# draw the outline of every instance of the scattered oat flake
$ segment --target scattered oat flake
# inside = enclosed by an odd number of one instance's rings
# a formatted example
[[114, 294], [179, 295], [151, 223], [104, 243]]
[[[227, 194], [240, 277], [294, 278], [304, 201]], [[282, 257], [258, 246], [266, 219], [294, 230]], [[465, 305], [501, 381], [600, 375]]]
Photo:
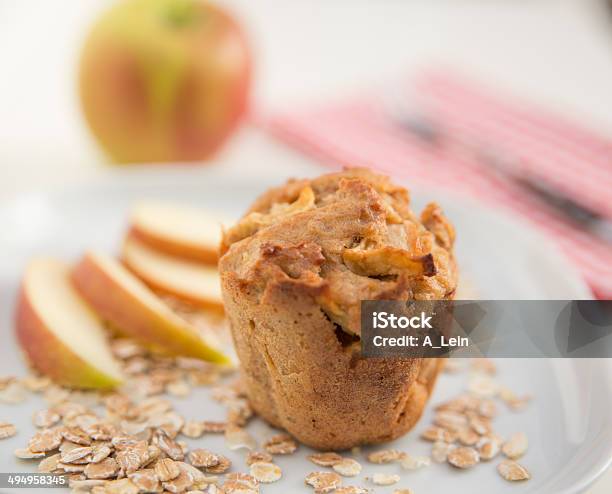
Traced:
[[13, 424], [6, 422], [1, 422], [0, 420], [0, 439], [5, 439], [13, 436], [17, 433], [17, 429], [16, 428]]
[[210, 484], [216, 484], [218, 481], [218, 477], [213, 475], [207, 475], [205, 474], [195, 467], [187, 463], [183, 462], [177, 462], [179, 469], [183, 472], [187, 473], [193, 480], [194, 484], [191, 488], [198, 489], [206, 488], [205, 487]]
[[268, 453], [255, 451], [251, 451], [247, 454], [246, 461], [247, 467], [257, 462], [264, 462], [271, 463], [273, 460], [273, 456]]
[[372, 477], [372, 482], [377, 485], [387, 486], [392, 485], [400, 481], [400, 476], [395, 474], [376, 473]]
[[111, 448], [105, 444], [101, 444], [94, 447], [92, 451], [92, 455], [91, 462], [94, 463], [98, 463], [109, 456], [112, 452]]
[[224, 433], [228, 425], [227, 422], [207, 421], [202, 421], [203, 431], [206, 433]]
[[249, 403], [246, 399], [237, 399], [237, 400], [230, 402], [226, 404], [228, 407], [227, 418], [227, 422], [236, 424], [242, 426], [246, 425], [249, 420], [253, 415], [253, 411]]
[[339, 488], [342, 482], [342, 478], [336, 472], [312, 472], [306, 476], [305, 483], [313, 487], [317, 493], [327, 493]]
[[323, 453], [316, 453], [308, 456], [308, 459], [315, 464], [326, 467], [332, 467], [343, 460], [343, 457], [337, 453], [333, 452], [325, 452]]
[[83, 447], [78, 447], [65, 452], [61, 454], [61, 461], [64, 463], [75, 463], [76, 461], [86, 457], [92, 453], [92, 448], [88, 446]]
[[56, 469], [61, 456], [59, 453], [45, 458], [39, 463], [38, 468], [38, 473], [50, 473]]
[[181, 493], [185, 491], [192, 486], [194, 482], [192, 477], [186, 470], [181, 470], [180, 474], [174, 479], [170, 481], [163, 482], [163, 488], [167, 491], [174, 493]]
[[128, 475], [128, 478], [139, 488], [140, 492], [155, 492], [159, 491], [159, 480], [153, 469], [143, 469], [132, 473]]
[[392, 494], [414, 494], [414, 491], [411, 489], [395, 489]]
[[141, 440], [131, 435], [120, 434], [112, 437], [111, 442], [112, 446], [118, 451], [132, 446], [136, 444]]
[[482, 416], [486, 418], [494, 418], [497, 414], [497, 405], [493, 400], [489, 399], [483, 399], [480, 403], [478, 407], [478, 413]]
[[503, 460], [497, 467], [498, 472], [505, 480], [510, 481], [514, 481], [529, 480], [531, 477], [529, 473], [523, 466], [516, 462], [512, 460]]
[[443, 441], [437, 441], [432, 445], [431, 455], [433, 460], [438, 463], [443, 463], [447, 461], [447, 459], [449, 452], [457, 446], [447, 443]]
[[416, 470], [425, 467], [430, 466], [432, 460], [427, 456], [418, 456], [406, 455], [402, 457], [400, 464], [401, 463], [402, 468], [409, 470]]
[[513, 391], [506, 387], [502, 387], [499, 394], [501, 398], [509, 408], [513, 411], [520, 411], [525, 408], [532, 398], [529, 394], [521, 397], [517, 396]]
[[279, 480], [282, 475], [282, 471], [280, 467], [272, 463], [268, 462], [255, 462], [250, 467], [250, 473], [258, 482], [267, 483], [271, 483]]
[[[225, 438], [226, 444], [230, 450], [235, 450], [245, 448], [251, 450], [255, 449], [257, 445], [255, 439], [243, 428], [233, 424], [230, 424], [225, 431]], [[268, 450], [269, 454], [273, 452]], [[275, 453], [278, 454], [286, 454], [284, 453]]]
[[456, 412], [451, 410], [441, 410], [436, 413], [434, 417], [434, 423], [438, 426], [451, 431], [457, 432], [465, 428], [468, 424], [468, 420], [466, 416], [461, 413]]
[[444, 402], [437, 405], [433, 408], [436, 412], [445, 411], [451, 411], [459, 413], [463, 413], [467, 410], [465, 398], [459, 397], [448, 401]]
[[166, 385], [166, 389], [169, 394], [181, 398], [189, 396], [191, 389], [189, 385], [185, 381], [181, 379], [182, 380], [177, 380], [170, 383]]
[[511, 400], [507, 400], [506, 403], [511, 410], [515, 412], [517, 412], [523, 410], [528, 404], [531, 400], [531, 396], [524, 396], [526, 397], [516, 398]]
[[8, 404], [17, 404], [25, 401], [26, 397], [26, 392], [23, 386], [17, 381], [11, 381], [4, 389], [0, 389], [0, 402]]
[[291, 454], [297, 450], [297, 444], [293, 438], [287, 434], [281, 434], [274, 435], [270, 438], [264, 443], [264, 447], [267, 452], [274, 455], [284, 455]]
[[116, 455], [116, 459], [123, 471], [128, 474], [136, 471], [142, 467], [147, 461], [149, 459], [148, 454], [148, 445], [146, 441], [142, 441], [133, 446], [117, 452]]
[[98, 463], [89, 463], [86, 467], [84, 471], [85, 475], [90, 479], [108, 479], [114, 477], [119, 471], [119, 465], [114, 458], [107, 458]]
[[394, 462], [400, 460], [403, 455], [401, 451], [393, 449], [388, 450], [383, 450], [371, 453], [367, 457], [368, 461], [372, 463], [378, 464], [382, 464]]
[[458, 468], [467, 468], [471, 467], [475, 465], [479, 462], [479, 454], [474, 448], [470, 447], [457, 447], [448, 453], [448, 463]]
[[154, 438], [158, 447], [171, 458], [178, 461], [182, 461], [184, 457], [184, 454], [182, 449], [166, 432], [159, 428]]
[[181, 416], [174, 412], [165, 412], [165, 413], [156, 415], [149, 417], [147, 424], [151, 427], [163, 429], [173, 438], [175, 437], [182, 428], [185, 422]]
[[162, 455], [161, 451], [157, 446], [149, 444], [148, 449], [148, 459], [145, 465], [143, 466], [150, 466], [154, 464]]
[[47, 409], [45, 410], [41, 410], [35, 413], [33, 417], [33, 422], [36, 427], [48, 428], [54, 425], [59, 422], [61, 418], [59, 414], [55, 411], [51, 409]]
[[441, 427], [435, 426], [431, 426], [421, 433], [421, 438], [431, 441], [442, 441], [450, 443], [456, 441], [457, 434]]
[[220, 456], [207, 450], [203, 449], [196, 449], [189, 453], [189, 459], [192, 465], [196, 467], [203, 468], [214, 467], [220, 463]]
[[46, 457], [44, 452], [33, 452], [27, 448], [19, 448], [21, 449], [16, 449], [14, 452], [15, 456], [21, 459], [29, 459], [42, 458]]
[[227, 458], [221, 455], [217, 455], [219, 456], [219, 461], [216, 465], [204, 468], [207, 473], [219, 474], [224, 473], [231, 467], [231, 461]]
[[184, 435], [190, 438], [197, 438], [201, 437], [204, 432], [204, 428], [202, 422], [198, 421], [191, 420], [186, 422], [181, 431], [183, 435]]
[[487, 358], [472, 358], [471, 361], [471, 370], [475, 372], [492, 375], [496, 374], [497, 370], [495, 363], [491, 360]]
[[94, 440], [99, 441], [107, 441], [112, 439], [118, 432], [116, 426], [112, 424], [102, 423], [94, 423], [84, 429], [87, 434]]
[[57, 428], [52, 429], [46, 429], [38, 432], [30, 439], [28, 447], [31, 451], [38, 452], [44, 452], [51, 451], [58, 448], [62, 441], [61, 429]]
[[60, 454], [61, 453], [63, 453], [68, 452], [76, 448], [82, 447], [81, 445], [65, 440], [63, 440], [59, 447]]
[[62, 429], [61, 433], [63, 438], [74, 443], [82, 445], [87, 446], [91, 444], [91, 438], [79, 427], [67, 427]]
[[468, 384], [468, 390], [475, 395], [479, 397], [488, 398], [496, 396], [499, 392], [500, 388], [498, 384], [495, 380], [490, 377], [486, 375], [477, 374], [471, 378]]
[[495, 438], [491, 437], [482, 437], [479, 441], [476, 446], [478, 450], [481, 460], [487, 461], [493, 459], [499, 453], [500, 449], [500, 441]]
[[258, 485], [257, 479], [251, 475], [245, 473], [239, 472], [233, 472], [235, 473], [230, 473], [225, 476], [228, 481], [233, 481], [254, 489], [256, 489]]
[[478, 416], [474, 416], [470, 418], [469, 423], [471, 429], [481, 436], [490, 432], [491, 432], [491, 424], [489, 420]]
[[334, 471], [345, 477], [352, 477], [357, 475], [361, 472], [362, 468], [361, 464], [355, 460], [351, 458], [344, 458], [339, 462], [335, 463], [332, 467]]
[[64, 439], [60, 445], [59, 449], [60, 453], [67, 453], [67, 452], [77, 448], [81, 448], [83, 447], [79, 444], [71, 443], [71, 442]]
[[458, 439], [463, 445], [469, 446], [473, 446], [480, 440], [480, 435], [472, 429], [465, 428], [460, 431], [459, 430]]
[[524, 455], [528, 447], [528, 439], [525, 433], [519, 432], [510, 437], [502, 446], [502, 451], [508, 458], [513, 459], [517, 459]]
[[178, 464], [173, 460], [169, 458], [165, 458], [158, 461], [157, 462], [154, 467], [154, 471], [161, 482], [172, 480], [180, 475], [180, 470]]
[[177, 441], [177, 443], [181, 448], [185, 456], [187, 454], [189, 450], [189, 446], [187, 442], [183, 441]]

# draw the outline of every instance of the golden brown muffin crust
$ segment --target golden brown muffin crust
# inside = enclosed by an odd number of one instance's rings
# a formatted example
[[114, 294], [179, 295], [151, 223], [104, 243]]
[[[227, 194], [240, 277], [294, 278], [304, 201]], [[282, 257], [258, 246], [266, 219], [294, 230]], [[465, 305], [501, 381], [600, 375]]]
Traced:
[[244, 218], [224, 235], [223, 250], [240, 249], [240, 255], [227, 255], [221, 268], [235, 272], [263, 292], [265, 283], [276, 282], [284, 277], [302, 282], [307, 292], [315, 285], [320, 288], [319, 303], [329, 317], [349, 332], [359, 334], [358, 310], [360, 301], [368, 299], [441, 299], [451, 297], [456, 287], [456, 269], [452, 257], [454, 230], [436, 204], [429, 204], [424, 211], [420, 222], [409, 208], [409, 195], [406, 189], [393, 185], [388, 178], [363, 169], [351, 169], [340, 173], [325, 175], [312, 180], [293, 180], [283, 187], [270, 190], [257, 200]]

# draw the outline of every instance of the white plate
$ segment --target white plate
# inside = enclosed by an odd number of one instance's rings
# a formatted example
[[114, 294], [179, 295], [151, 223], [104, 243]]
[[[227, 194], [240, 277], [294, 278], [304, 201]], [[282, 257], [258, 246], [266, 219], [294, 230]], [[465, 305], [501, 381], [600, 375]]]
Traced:
[[[446, 465], [437, 465], [415, 472], [402, 472], [398, 465], [371, 466], [361, 457], [364, 470], [358, 478], [344, 480], [344, 485], [369, 485], [363, 478], [376, 472], [399, 473], [403, 479], [393, 487], [375, 487], [376, 492], [392, 492], [393, 488], [410, 487], [417, 493], [471, 492], [512, 493], [571, 493], [581, 491], [608, 467], [612, 459], [612, 368], [608, 360], [534, 359], [528, 360], [498, 360], [500, 381], [518, 392], [531, 394], [536, 398], [526, 411], [519, 413], [504, 412], [495, 422], [496, 431], [505, 436], [518, 431], [526, 431], [530, 440], [529, 451], [521, 461], [532, 473], [532, 481], [512, 485], [502, 480], [494, 469], [498, 460], [467, 471], [458, 471]], [[21, 197], [0, 207], [0, 246], [0, 330], [3, 335], [0, 351], [0, 374], [22, 374], [25, 369], [13, 336], [12, 313], [21, 271], [29, 258], [35, 254], [54, 255], [74, 260], [88, 246], [115, 251], [125, 227], [126, 213], [132, 200], [144, 197], [177, 200], [239, 215], [269, 181], [250, 183], [227, 179], [215, 174], [149, 170], [128, 173], [102, 184], [51, 194], [41, 193]], [[589, 291], [567, 262], [542, 238], [526, 227], [498, 213], [481, 209], [478, 205], [453, 198], [436, 198], [444, 207], [459, 231], [457, 250], [462, 271], [479, 297], [505, 299], [589, 298]], [[12, 451], [24, 445], [32, 430], [30, 415], [44, 404], [35, 396], [19, 406], [0, 405], [0, 419], [16, 423], [20, 431], [17, 436], [0, 442], [0, 465], [5, 472], [34, 472], [33, 464], [13, 458]], [[308, 472], [320, 469], [305, 460], [309, 449], [301, 447], [298, 454], [277, 458], [285, 477], [282, 482], [264, 487], [265, 492], [309, 492], [302, 482]], [[177, 408], [185, 417], [195, 419], [223, 419], [223, 409], [207, 398], [208, 389], [198, 389], [188, 399], [176, 400]], [[385, 447], [396, 447], [414, 454], [428, 454], [430, 444], [418, 439], [418, 433], [430, 422], [431, 406], [413, 432]], [[465, 387], [466, 375], [443, 375], [432, 398], [433, 405], [456, 394]], [[225, 449], [221, 437], [209, 436], [201, 440], [188, 440], [190, 444], [221, 451]], [[270, 433], [266, 425], [255, 420], [249, 429], [260, 439]], [[244, 469], [243, 453], [229, 454], [237, 469]], [[413, 193], [416, 205], [422, 205], [432, 194]]]

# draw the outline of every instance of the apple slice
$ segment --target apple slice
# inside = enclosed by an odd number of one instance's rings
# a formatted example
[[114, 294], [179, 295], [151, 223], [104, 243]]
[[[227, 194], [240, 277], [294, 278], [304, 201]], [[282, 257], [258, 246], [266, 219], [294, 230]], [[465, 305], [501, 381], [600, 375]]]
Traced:
[[225, 364], [231, 362], [219, 349], [219, 344], [209, 336], [205, 339], [198, 334], [197, 330], [175, 313], [141, 281], [116, 260], [109, 256], [95, 253], [87, 253], [73, 271], [71, 279], [79, 292], [102, 318], [110, 323], [121, 332], [137, 339], [146, 344], [171, 354], [188, 356]]
[[123, 378], [119, 363], [112, 356], [102, 322], [79, 296], [70, 282], [70, 268], [58, 260], [42, 259], [33, 260], [28, 266], [23, 280], [16, 313], [16, 332], [19, 343], [34, 367], [60, 384], [80, 388], [112, 388], [120, 384]]
[[168, 255], [151, 248], [137, 239], [134, 235], [130, 234], [125, 239], [122, 251], [122, 259], [126, 266], [152, 288], [159, 291], [176, 297], [189, 303], [208, 308], [223, 310], [218, 270], [214, 267]]
[[139, 240], [156, 249], [168, 254], [210, 264], [216, 264], [219, 256], [219, 248], [221, 240], [221, 228], [223, 221], [220, 217], [199, 209], [168, 203], [147, 201], [138, 203], [133, 207], [130, 217], [131, 231]]

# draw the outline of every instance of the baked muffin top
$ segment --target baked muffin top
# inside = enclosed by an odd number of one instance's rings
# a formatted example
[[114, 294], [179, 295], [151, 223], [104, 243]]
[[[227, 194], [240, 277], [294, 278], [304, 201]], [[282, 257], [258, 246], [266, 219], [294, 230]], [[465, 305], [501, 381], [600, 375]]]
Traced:
[[236, 225], [224, 232], [221, 249], [221, 271], [233, 271], [247, 290], [263, 295], [270, 284], [289, 284], [302, 290], [305, 296], [311, 296], [330, 319], [348, 333], [360, 334], [360, 300], [405, 299], [427, 300], [452, 298], [457, 285], [457, 272], [452, 251], [455, 235], [454, 229], [435, 202], [428, 204], [418, 217], [409, 209], [410, 198], [407, 190], [392, 183], [389, 178], [362, 168], [353, 168], [312, 179], [292, 180], [263, 194]]

